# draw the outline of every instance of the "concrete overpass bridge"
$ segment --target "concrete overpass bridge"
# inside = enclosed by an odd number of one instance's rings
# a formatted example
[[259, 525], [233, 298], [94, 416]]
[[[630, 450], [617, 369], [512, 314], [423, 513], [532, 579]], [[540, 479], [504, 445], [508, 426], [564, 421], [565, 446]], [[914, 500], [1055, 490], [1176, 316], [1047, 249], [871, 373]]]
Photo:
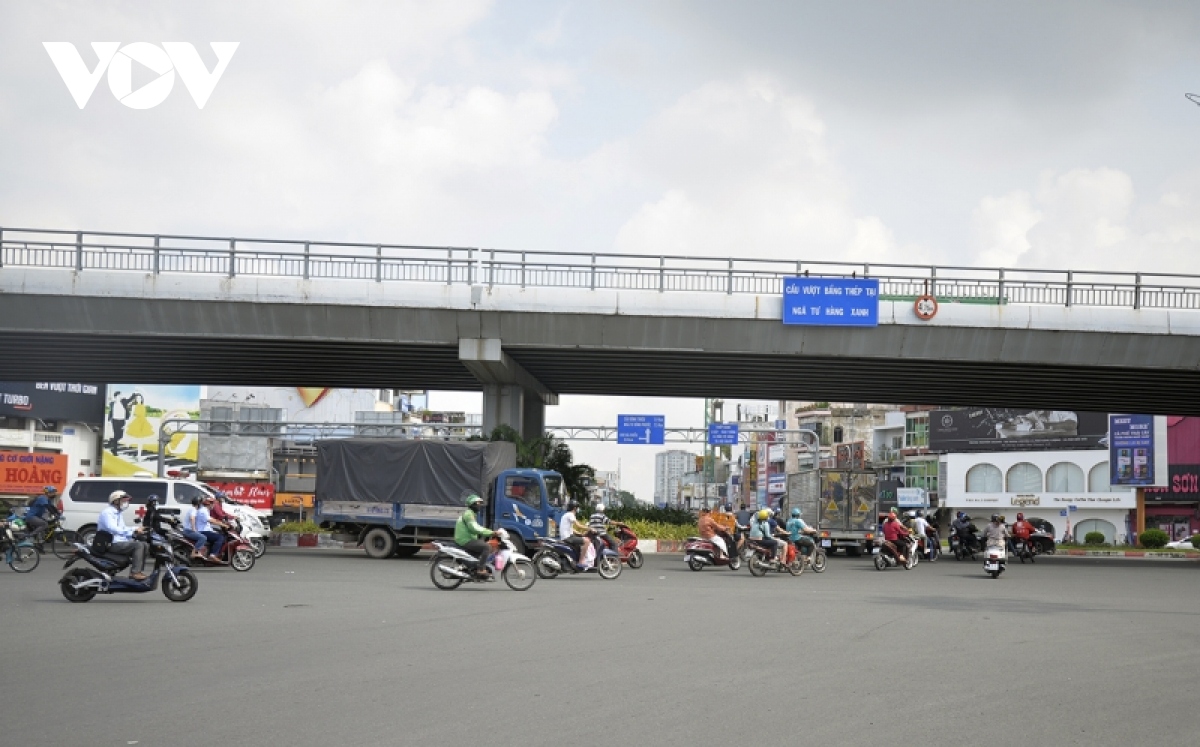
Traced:
[[[0, 379], [348, 386], [484, 390], [486, 425], [504, 421], [534, 432], [543, 424], [543, 407], [564, 394], [761, 398], [1005, 406], [1200, 415], [1200, 276], [659, 256], [524, 252], [503, 250], [0, 228]], [[798, 327], [781, 324], [784, 277], [875, 277], [880, 283], [880, 324], [870, 328]], [[924, 293], [940, 301], [937, 316], [924, 321], [915, 314], [913, 300]]]

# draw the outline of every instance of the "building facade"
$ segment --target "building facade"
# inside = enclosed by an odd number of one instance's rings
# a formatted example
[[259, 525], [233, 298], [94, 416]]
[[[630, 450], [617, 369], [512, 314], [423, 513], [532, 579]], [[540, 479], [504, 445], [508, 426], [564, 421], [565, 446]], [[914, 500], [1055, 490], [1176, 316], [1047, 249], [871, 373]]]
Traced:
[[697, 455], [684, 450], [668, 450], [655, 454], [655, 490], [654, 501], [656, 505], [675, 505], [679, 497], [679, 489], [683, 475], [695, 469], [695, 460]]
[[1171, 417], [1167, 419], [1168, 437], [1168, 486], [1161, 488], [1147, 488], [1143, 490], [1144, 501], [1143, 518], [1145, 528], [1161, 529], [1173, 540], [1184, 540], [1200, 532], [1200, 418], [1190, 417]]

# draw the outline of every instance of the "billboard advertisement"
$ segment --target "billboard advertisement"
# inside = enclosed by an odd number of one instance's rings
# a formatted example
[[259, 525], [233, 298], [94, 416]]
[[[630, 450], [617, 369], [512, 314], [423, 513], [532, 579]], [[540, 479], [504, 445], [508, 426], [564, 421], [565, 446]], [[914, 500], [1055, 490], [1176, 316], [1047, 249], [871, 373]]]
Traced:
[[1200, 503], [1200, 464], [1169, 464], [1167, 487], [1160, 488], [1146, 488], [1144, 492], [1146, 502], [1179, 502]]
[[0, 382], [0, 416], [10, 417], [35, 418], [45, 421], [67, 421], [99, 424], [104, 418], [104, 393], [102, 385], [73, 382]]
[[276, 499], [275, 485], [267, 483], [223, 482], [205, 481], [209, 486], [222, 491], [231, 499], [249, 506], [255, 509], [269, 512], [273, 510]]
[[1167, 456], [1166, 419], [1160, 416], [1122, 414], [1109, 416], [1109, 447], [1110, 483], [1114, 486], [1149, 486], [1168, 487], [1169, 472]]
[[929, 448], [933, 451], [956, 453], [964, 452], [1031, 451], [1077, 449], [1101, 449], [1107, 445], [1108, 415], [1104, 413], [1023, 409], [1017, 408], [969, 408], [950, 410], [935, 410], [930, 413], [929, 432]]
[[[157, 475], [160, 425], [167, 421], [195, 419], [199, 418], [200, 386], [111, 384], [107, 387], [105, 412], [102, 469], [102, 476], [125, 476], [141, 474]], [[198, 434], [192, 429], [184, 430], [168, 424], [163, 463], [165, 471], [195, 472], [198, 458]]]
[[39, 495], [45, 486], [54, 486], [61, 492], [65, 491], [69, 457], [64, 454], [0, 451], [0, 494], [11, 495]]

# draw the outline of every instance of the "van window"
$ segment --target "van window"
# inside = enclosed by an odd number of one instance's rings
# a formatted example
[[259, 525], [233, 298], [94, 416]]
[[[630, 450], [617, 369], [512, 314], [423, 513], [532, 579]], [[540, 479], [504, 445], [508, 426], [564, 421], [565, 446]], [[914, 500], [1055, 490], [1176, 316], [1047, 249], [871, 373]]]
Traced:
[[174, 486], [176, 502], [183, 505], [190, 505], [193, 498], [205, 498], [208, 494], [198, 487], [187, 483], [175, 483]]
[[144, 505], [149, 495], [157, 494], [161, 500], [165, 500], [167, 493], [167, 483], [158, 481], [138, 480], [104, 481], [91, 481], [79, 480], [71, 488], [69, 492], [71, 500], [83, 503], [107, 503], [112, 492], [122, 490], [129, 494], [133, 505]]

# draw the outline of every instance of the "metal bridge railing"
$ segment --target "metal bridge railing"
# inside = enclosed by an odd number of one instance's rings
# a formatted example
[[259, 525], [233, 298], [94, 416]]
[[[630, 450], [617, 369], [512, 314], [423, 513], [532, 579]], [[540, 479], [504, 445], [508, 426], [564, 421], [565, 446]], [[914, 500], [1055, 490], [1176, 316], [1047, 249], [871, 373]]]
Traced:
[[906, 300], [928, 292], [942, 300], [971, 303], [1200, 310], [1200, 275], [994, 268], [652, 255], [518, 251], [491, 249], [92, 232], [0, 227], [0, 266], [66, 270], [269, 277], [582, 289], [780, 295], [785, 277], [796, 276], [877, 278], [883, 299]]

